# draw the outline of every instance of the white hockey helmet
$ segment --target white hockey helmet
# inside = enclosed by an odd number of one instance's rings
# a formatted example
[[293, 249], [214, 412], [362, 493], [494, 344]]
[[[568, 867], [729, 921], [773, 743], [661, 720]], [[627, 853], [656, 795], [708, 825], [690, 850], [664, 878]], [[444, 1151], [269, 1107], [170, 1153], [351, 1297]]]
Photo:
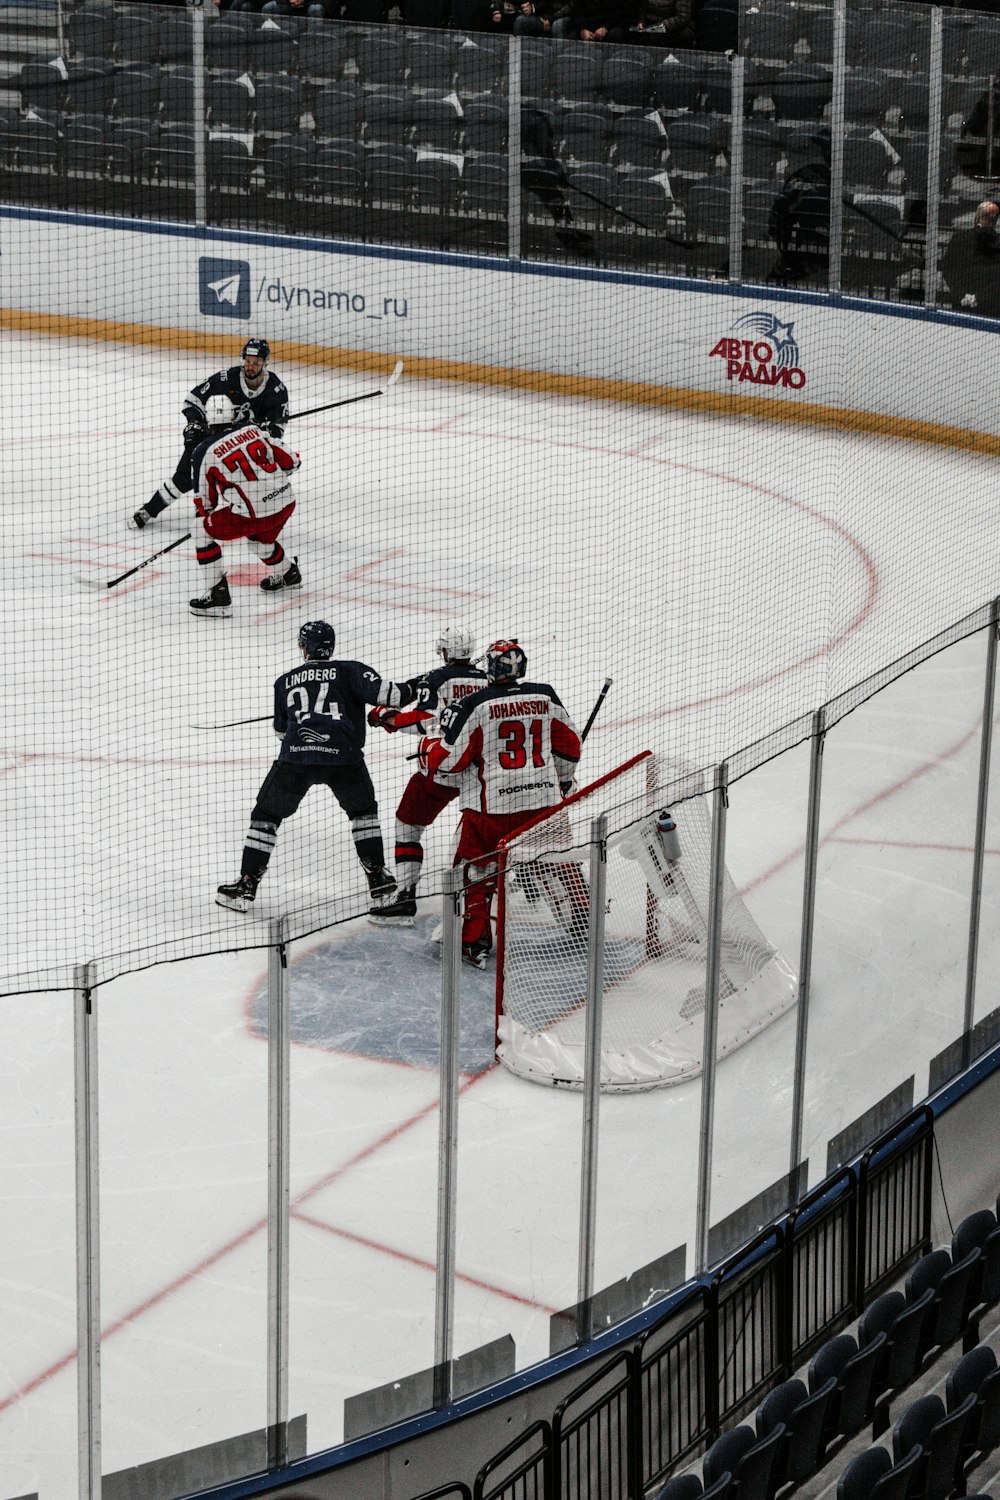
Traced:
[[468, 626], [461, 624], [450, 624], [443, 627], [434, 645], [437, 652], [453, 660], [457, 659], [462, 660], [471, 659], [475, 646], [475, 637], [473, 632]]
[[234, 426], [235, 420], [235, 410], [232, 402], [226, 394], [211, 395], [207, 400], [205, 409], [207, 426], [212, 430]]

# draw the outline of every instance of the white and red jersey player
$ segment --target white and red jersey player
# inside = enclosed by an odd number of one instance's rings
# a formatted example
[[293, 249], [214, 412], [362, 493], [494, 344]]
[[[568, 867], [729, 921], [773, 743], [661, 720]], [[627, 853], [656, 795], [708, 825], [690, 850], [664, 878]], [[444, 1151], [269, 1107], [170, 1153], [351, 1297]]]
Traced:
[[193, 453], [194, 503], [203, 534], [196, 542], [197, 561], [210, 588], [207, 597], [190, 601], [193, 614], [228, 614], [231, 601], [219, 544], [245, 539], [268, 571], [260, 584], [268, 592], [301, 584], [296, 558], [289, 559], [279, 537], [297, 505], [291, 478], [302, 462], [297, 452], [253, 423], [233, 426], [231, 405], [226, 397], [211, 397], [208, 404], [212, 433]]
[[446, 807], [459, 796], [459, 781], [453, 777], [438, 778], [426, 763], [427, 750], [437, 743], [442, 715], [465, 698], [482, 689], [488, 680], [485, 672], [471, 662], [476, 637], [467, 625], [454, 624], [443, 627], [434, 645], [444, 664], [409, 682], [416, 694], [414, 704], [403, 709], [375, 707], [369, 715], [369, 722], [391, 732], [400, 730], [421, 735], [420, 769], [412, 775], [405, 788], [396, 811], [395, 842], [395, 870], [398, 890], [393, 901], [371, 917], [373, 922], [400, 921], [410, 926], [416, 913], [416, 890], [422, 873], [424, 854], [422, 835]]
[[452, 706], [442, 717], [442, 739], [428, 750], [428, 766], [439, 775], [459, 775], [462, 818], [455, 864], [464, 863], [482, 876], [467, 888], [462, 939], [464, 959], [482, 968], [491, 944], [490, 906], [496, 883], [495, 852], [503, 839], [515, 833], [541, 811], [558, 805], [570, 790], [581, 751], [581, 739], [554, 689], [546, 683], [525, 682], [526, 656], [515, 640], [495, 642], [486, 652], [487, 687]]

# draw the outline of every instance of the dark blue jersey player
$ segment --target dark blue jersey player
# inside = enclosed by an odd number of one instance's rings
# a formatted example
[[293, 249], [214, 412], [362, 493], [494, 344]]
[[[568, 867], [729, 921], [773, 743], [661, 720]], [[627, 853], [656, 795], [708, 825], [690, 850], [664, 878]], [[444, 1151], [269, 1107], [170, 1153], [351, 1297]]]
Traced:
[[399, 707], [413, 699], [411, 685], [389, 681], [362, 662], [333, 659], [336, 632], [325, 621], [304, 623], [297, 636], [304, 663], [283, 674], [275, 683], [273, 728], [282, 738], [281, 748], [258, 793], [244, 847], [240, 876], [234, 883], [219, 886], [216, 899], [219, 905], [241, 912], [248, 910], [269, 862], [281, 821], [295, 813], [311, 786], [327, 785], [349, 819], [357, 854], [366, 874], [375, 910], [395, 892], [396, 882], [384, 866], [384, 851], [375, 792], [363, 755], [366, 732], [366, 708], [377, 705]]
[[191, 459], [196, 449], [208, 435], [206, 408], [210, 396], [226, 396], [231, 401], [237, 422], [251, 421], [272, 437], [281, 438], [288, 420], [288, 393], [284, 384], [267, 366], [270, 356], [270, 346], [264, 339], [249, 339], [243, 347], [240, 364], [217, 372], [191, 390], [183, 402], [182, 411], [186, 423], [183, 435], [184, 451], [172, 477], [162, 482], [153, 495], [128, 521], [130, 529], [140, 529], [161, 513], [175, 500], [194, 491], [194, 478]]

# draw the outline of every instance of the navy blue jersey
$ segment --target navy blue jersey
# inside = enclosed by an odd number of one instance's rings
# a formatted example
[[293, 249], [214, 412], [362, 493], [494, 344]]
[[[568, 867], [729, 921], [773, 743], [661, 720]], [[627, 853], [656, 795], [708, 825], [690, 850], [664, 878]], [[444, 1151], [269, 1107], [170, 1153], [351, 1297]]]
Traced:
[[267, 372], [263, 385], [253, 392], [246, 383], [241, 364], [216, 373], [192, 390], [183, 403], [183, 413], [186, 420], [204, 422], [206, 404], [209, 397], [216, 395], [227, 395], [235, 409], [237, 422], [251, 421], [272, 430], [273, 436], [280, 436], [288, 419], [288, 392], [283, 382], [272, 372]]
[[366, 735], [366, 705], [400, 706], [412, 700], [413, 691], [409, 684], [388, 681], [362, 662], [309, 660], [285, 673], [274, 684], [274, 728], [283, 738], [278, 760], [294, 764], [344, 766], [361, 764]]
[[436, 713], [485, 686], [488, 680], [485, 672], [467, 660], [454, 659], [410, 681], [417, 697], [413, 708]]

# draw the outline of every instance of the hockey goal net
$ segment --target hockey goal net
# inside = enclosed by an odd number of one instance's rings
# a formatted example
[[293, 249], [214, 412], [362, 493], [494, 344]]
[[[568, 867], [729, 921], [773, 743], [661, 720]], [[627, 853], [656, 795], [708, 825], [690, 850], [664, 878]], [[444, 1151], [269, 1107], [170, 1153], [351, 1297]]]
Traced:
[[[701, 777], [686, 767], [657, 760], [648, 750], [579, 792], [503, 845], [500, 852], [497, 967], [497, 1057], [508, 1069], [532, 1081], [581, 1088], [584, 1076], [591, 823], [603, 812], [608, 814], [604, 967], [600, 1065], [602, 1087], [609, 1091], [641, 1090], [684, 1082], [701, 1072], [706, 983], [711, 855], [711, 816]], [[756, 924], [727, 871], [724, 877], [717, 1056], [734, 1050], [795, 1004], [797, 975]], [[680, 852], [662, 838], [657, 824], [662, 808], [671, 806]]]

